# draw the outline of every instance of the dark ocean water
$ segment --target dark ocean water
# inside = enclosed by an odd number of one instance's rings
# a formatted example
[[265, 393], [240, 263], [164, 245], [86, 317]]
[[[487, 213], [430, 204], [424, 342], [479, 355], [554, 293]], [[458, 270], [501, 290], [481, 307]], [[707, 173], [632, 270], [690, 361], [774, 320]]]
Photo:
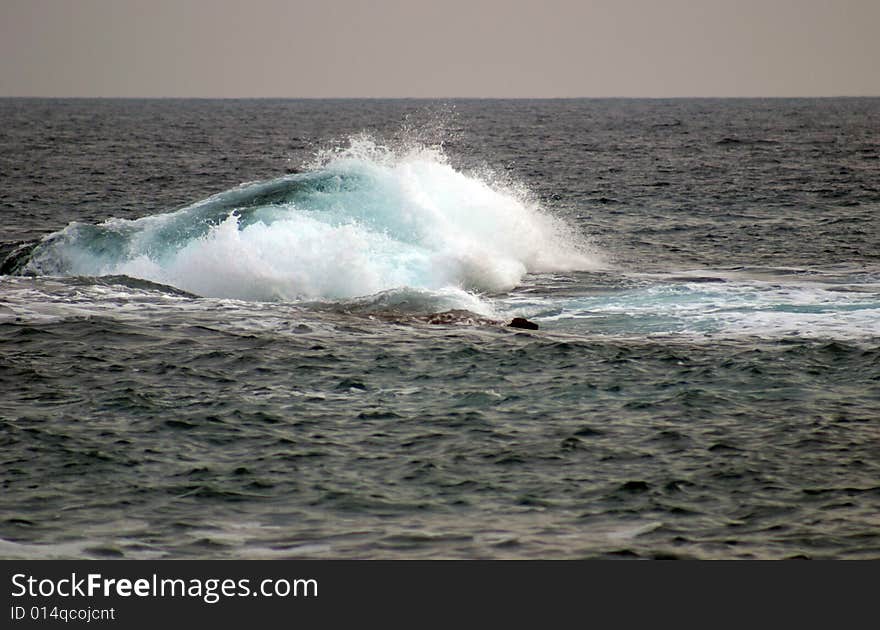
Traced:
[[[880, 558], [880, 99], [767, 100], [377, 101], [0, 100], [0, 486], [0, 558]], [[505, 327], [514, 316], [539, 323], [538, 331]]]

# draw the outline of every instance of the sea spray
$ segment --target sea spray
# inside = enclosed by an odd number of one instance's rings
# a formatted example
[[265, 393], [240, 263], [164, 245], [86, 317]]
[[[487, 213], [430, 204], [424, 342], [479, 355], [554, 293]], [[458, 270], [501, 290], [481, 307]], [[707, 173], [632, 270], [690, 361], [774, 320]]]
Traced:
[[402, 288], [462, 295], [461, 306], [474, 307], [471, 294], [500, 293], [516, 287], [526, 273], [595, 268], [598, 260], [584, 240], [560, 219], [548, 213], [524, 191], [454, 169], [440, 147], [417, 144], [393, 150], [366, 136], [357, 136], [343, 149], [319, 153], [306, 172], [235, 188], [174, 212], [132, 220], [111, 219], [100, 225], [73, 224], [45, 239], [33, 252], [26, 272], [54, 275], [124, 275], [169, 285], [203, 296], [258, 300], [341, 300]]

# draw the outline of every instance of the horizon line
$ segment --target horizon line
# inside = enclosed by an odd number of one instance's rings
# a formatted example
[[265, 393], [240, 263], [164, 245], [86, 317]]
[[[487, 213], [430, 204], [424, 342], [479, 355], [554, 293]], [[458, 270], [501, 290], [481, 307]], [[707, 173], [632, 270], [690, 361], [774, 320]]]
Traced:
[[865, 99], [880, 98], [879, 94], [802, 95], [783, 96], [775, 95], [699, 96], [695, 95], [683, 96], [181, 96], [177, 95], [171, 96], [116, 96], [20, 95], [0, 95], [0, 99], [45, 100], [341, 100], [410, 100], [414, 101], [437, 100], [574, 100], [781, 100], [834, 99]]

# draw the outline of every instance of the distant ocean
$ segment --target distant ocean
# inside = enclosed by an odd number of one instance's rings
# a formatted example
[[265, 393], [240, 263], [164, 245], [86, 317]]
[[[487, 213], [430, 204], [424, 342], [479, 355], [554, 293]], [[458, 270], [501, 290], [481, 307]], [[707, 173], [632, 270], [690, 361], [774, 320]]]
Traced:
[[[880, 98], [765, 100], [0, 100], [0, 553], [1, 558], [880, 558]], [[538, 330], [507, 327], [515, 316], [536, 323]]]

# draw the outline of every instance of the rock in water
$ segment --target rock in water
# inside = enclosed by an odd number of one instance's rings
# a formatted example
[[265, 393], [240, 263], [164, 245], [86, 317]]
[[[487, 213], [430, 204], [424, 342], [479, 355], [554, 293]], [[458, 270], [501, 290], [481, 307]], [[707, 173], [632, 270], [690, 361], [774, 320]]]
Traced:
[[539, 325], [524, 318], [517, 317], [512, 319], [508, 325], [509, 327], [518, 328], [524, 329], [535, 330], [539, 329]]
[[472, 312], [462, 309], [454, 309], [449, 311], [434, 313], [423, 320], [430, 324], [448, 325], [453, 324], [476, 325], [501, 325], [499, 321], [482, 317]]

